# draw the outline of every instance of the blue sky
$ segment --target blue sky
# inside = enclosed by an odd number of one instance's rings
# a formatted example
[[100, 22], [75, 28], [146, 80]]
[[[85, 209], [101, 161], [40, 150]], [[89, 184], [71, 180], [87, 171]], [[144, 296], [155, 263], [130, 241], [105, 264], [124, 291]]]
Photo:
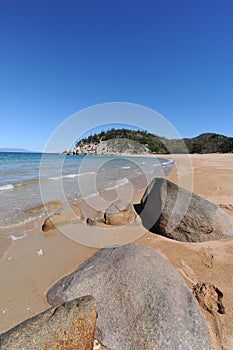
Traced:
[[[53, 132], [66, 118], [80, 110], [96, 104], [119, 101], [139, 104], [154, 109], [165, 117], [178, 131], [182, 137], [191, 137], [207, 131], [233, 136], [233, 10], [233, 2], [229, 0], [193, 0], [113, 1], [109, 0], [87, 1], [68, 0], [64, 1], [24, 0], [1, 0], [0, 5], [0, 147], [19, 147], [37, 150], [42, 150]], [[85, 119], [79, 122], [85, 124]]]

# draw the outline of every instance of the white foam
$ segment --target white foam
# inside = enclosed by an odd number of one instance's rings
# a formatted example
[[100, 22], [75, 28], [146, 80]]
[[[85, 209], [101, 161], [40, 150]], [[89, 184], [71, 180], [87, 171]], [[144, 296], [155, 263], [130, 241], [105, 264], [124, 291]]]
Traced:
[[123, 166], [122, 169], [130, 169], [132, 167], [128, 166]]
[[58, 180], [68, 178], [75, 178], [81, 176], [87, 175], [91, 175], [96, 174], [94, 171], [92, 172], [83, 173], [75, 174], [70, 174], [62, 176], [54, 177], [50, 177], [49, 180]]
[[117, 181], [116, 186], [117, 187], [123, 186], [127, 184], [128, 182], [129, 184], [129, 180], [127, 178], [123, 178], [123, 179]]
[[79, 174], [69, 174], [63, 177], [64, 178], [75, 178], [79, 176]]
[[5, 191], [14, 189], [14, 185], [10, 184], [8, 184], [0, 186], [0, 191]]
[[106, 190], [113, 190], [119, 187], [124, 186], [128, 183], [129, 183], [129, 180], [127, 178], [123, 178], [123, 179], [117, 181], [117, 182], [114, 186], [110, 187], [107, 187]]
[[10, 235], [10, 238], [13, 240], [11, 241], [15, 241], [23, 238], [27, 235], [25, 234], [24, 234], [21, 236]]
[[3, 230], [10, 229], [12, 228], [21, 226], [28, 223], [36, 220], [41, 218], [42, 216], [42, 214], [36, 217], [28, 217], [28, 218], [21, 221], [17, 223], [9, 225], [4, 226], [0, 226], [0, 229]]
[[86, 199], [98, 196], [99, 195], [99, 191], [98, 193], [94, 193], [84, 197], [86, 198]]

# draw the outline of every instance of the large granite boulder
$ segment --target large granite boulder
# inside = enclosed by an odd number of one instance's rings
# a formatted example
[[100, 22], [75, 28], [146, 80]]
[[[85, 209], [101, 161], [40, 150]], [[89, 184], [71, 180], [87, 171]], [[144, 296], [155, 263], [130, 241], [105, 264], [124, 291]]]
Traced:
[[178, 241], [191, 242], [200, 242], [232, 237], [233, 222], [233, 218], [214, 204], [201, 197], [190, 192], [163, 178], [155, 178], [150, 184], [147, 189], [141, 200], [140, 216], [143, 224], [148, 230]]
[[94, 298], [90, 296], [79, 298], [52, 308], [34, 317], [27, 320], [5, 333], [0, 335], [0, 350], [53, 350], [57, 349], [68, 350], [93, 350], [94, 339], [97, 313], [96, 306]]
[[130, 350], [141, 349], [152, 350], [156, 349], [161, 350], [210, 350], [210, 343], [208, 330], [198, 305], [195, 299], [179, 274], [160, 254], [148, 248], [132, 244], [122, 246], [102, 249], [78, 268], [75, 272], [59, 281], [47, 294], [48, 301], [53, 305], [60, 299], [69, 300], [87, 294], [93, 295], [97, 301], [98, 317], [97, 326], [101, 331], [104, 345], [113, 350]]
[[72, 223], [79, 223], [84, 220], [84, 217], [82, 212], [79, 206], [73, 204], [68, 208], [63, 209], [46, 218], [42, 226], [42, 230], [45, 232], [58, 228], [61, 226]]

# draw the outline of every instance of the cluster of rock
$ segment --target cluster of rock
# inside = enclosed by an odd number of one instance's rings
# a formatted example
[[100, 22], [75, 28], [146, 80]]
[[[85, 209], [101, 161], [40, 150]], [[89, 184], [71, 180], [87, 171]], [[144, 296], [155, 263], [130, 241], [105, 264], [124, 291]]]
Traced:
[[[208, 283], [198, 283], [190, 290], [180, 275], [165, 258], [155, 251], [140, 245], [130, 244], [121, 246], [102, 249], [84, 263], [75, 271], [55, 284], [47, 294], [48, 303], [55, 307], [24, 322], [0, 336], [0, 346], [1, 350], [32, 349], [95, 350], [99, 349], [124, 350], [154, 349], [165, 350], [211, 350], [211, 344], [208, 326], [201, 311], [201, 307], [209, 312], [224, 314], [223, 293], [215, 286]], [[151, 231], [181, 242], [200, 242], [231, 237], [233, 219], [215, 205], [187, 191], [164, 179], [156, 178], [148, 187], [140, 203], [136, 208], [143, 225]], [[97, 212], [94, 217], [87, 218], [88, 224], [123, 225], [137, 222], [137, 214], [132, 204], [128, 204], [123, 201], [115, 201], [103, 212]], [[43, 227], [44, 231], [66, 223], [85, 219], [78, 206], [74, 206], [70, 212], [57, 213], [46, 219]]]
[[78, 146], [73, 147], [75, 148], [68, 150], [66, 150], [62, 153], [69, 155], [97, 155], [97, 148], [98, 144], [96, 143], [91, 143], [89, 144], [81, 144]]
[[96, 211], [90, 216], [85, 218], [78, 204], [73, 204], [68, 208], [59, 210], [45, 219], [42, 230], [46, 232], [70, 223], [80, 223], [86, 221], [88, 225], [104, 224], [109, 226], [134, 225], [142, 224], [147, 230], [174, 240], [185, 242], [201, 242], [227, 238], [232, 238], [233, 218], [217, 206], [201, 197], [190, 192], [163, 178], [155, 178], [147, 188], [141, 200], [140, 205], [134, 206], [125, 200], [117, 200], [110, 204], [110, 206], [103, 211]]
[[147, 146], [141, 144], [133, 140], [125, 139], [119, 138], [121, 139], [114, 139], [92, 143], [85, 143], [81, 142], [73, 148], [69, 150], [66, 150], [62, 153], [69, 155], [110, 155], [133, 154], [148, 154], [149, 150]]
[[[159, 254], [153, 250], [139, 245], [130, 244], [118, 247], [102, 249], [77, 269], [74, 273], [58, 282], [47, 294], [48, 301], [55, 307], [25, 322], [0, 336], [0, 345], [2, 350], [31, 349], [52, 349], [75, 350], [110, 349], [114, 350], [143, 349], [152, 350], [156, 349], [167, 350], [210, 350], [210, 342], [207, 325], [194, 297], [177, 271]], [[97, 331], [95, 334], [96, 319], [97, 315], [94, 298], [96, 301], [98, 313], [97, 324]], [[94, 297], [83, 297], [90, 294]]]
[[44, 221], [42, 228], [43, 231], [46, 232], [50, 231], [68, 224], [79, 224], [85, 221], [88, 225], [93, 226], [99, 224], [103, 224], [112, 226], [131, 225], [139, 225], [141, 222], [140, 218], [137, 214], [132, 203], [128, 203], [127, 201], [122, 199], [114, 201], [105, 211], [94, 211], [93, 209], [93, 214], [85, 219], [82, 211], [78, 204], [73, 204], [68, 208], [63, 208], [48, 216]]
[[92, 216], [87, 218], [87, 224], [93, 226], [98, 224], [101, 223], [108, 225], [115, 226], [127, 225], [132, 224], [140, 224], [141, 221], [139, 216], [137, 214], [132, 203], [128, 203], [126, 200], [120, 199], [122, 200], [117, 200], [112, 203], [104, 212], [99, 211], [95, 212]]

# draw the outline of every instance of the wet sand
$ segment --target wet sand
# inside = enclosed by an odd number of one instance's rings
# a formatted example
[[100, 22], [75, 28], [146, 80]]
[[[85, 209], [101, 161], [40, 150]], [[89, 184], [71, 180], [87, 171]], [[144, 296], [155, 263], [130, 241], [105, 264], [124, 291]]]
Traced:
[[[0, 332], [5, 331], [20, 322], [48, 308], [46, 297], [46, 292], [57, 280], [73, 271], [84, 261], [96, 252], [99, 248], [88, 247], [75, 242], [56, 231], [46, 235], [38, 228], [25, 238], [11, 242], [5, 239], [1, 240], [0, 257], [1, 255], [0, 270], [1, 287], [0, 292]], [[215, 344], [217, 337], [224, 345], [224, 349], [233, 349], [233, 311], [232, 307], [233, 293], [233, 240], [226, 240], [191, 244], [172, 241], [154, 234], [148, 233], [141, 227], [119, 228], [121, 229], [113, 229], [115, 242], [119, 234], [125, 236], [130, 241], [137, 238], [136, 243], [145, 245], [160, 252], [178, 269], [191, 289], [193, 284], [200, 282], [207, 282], [216, 285], [223, 293], [223, 301], [225, 308], [225, 314], [216, 317], [204, 310], [203, 313], [208, 321], [213, 339], [213, 349], [219, 349]], [[191, 167], [186, 167], [187, 156], [181, 155], [174, 156], [176, 165], [167, 178], [190, 189], [190, 176], [193, 177], [192, 187], [194, 192], [223, 207], [229, 214], [233, 214], [233, 154], [210, 154], [206, 155], [190, 155]], [[85, 224], [81, 224], [76, 227], [69, 227], [78, 231], [82, 238], [95, 233], [96, 227], [89, 227]], [[139, 203], [142, 192], [134, 197], [134, 202]], [[184, 174], [177, 174], [177, 169], [179, 167], [184, 170]], [[36, 255], [42, 249], [43, 255]], [[106, 241], [106, 245], [110, 244], [112, 240]], [[167, 155], [162, 157], [174, 158]], [[37, 225], [41, 227], [42, 221]], [[122, 236], [119, 240], [120, 244]]]

